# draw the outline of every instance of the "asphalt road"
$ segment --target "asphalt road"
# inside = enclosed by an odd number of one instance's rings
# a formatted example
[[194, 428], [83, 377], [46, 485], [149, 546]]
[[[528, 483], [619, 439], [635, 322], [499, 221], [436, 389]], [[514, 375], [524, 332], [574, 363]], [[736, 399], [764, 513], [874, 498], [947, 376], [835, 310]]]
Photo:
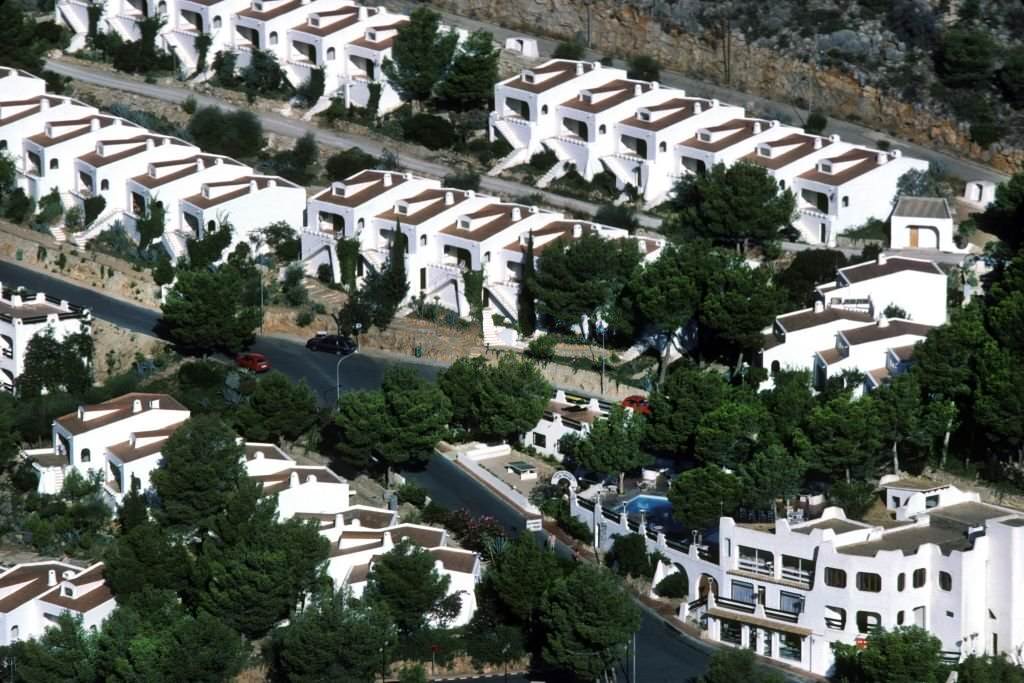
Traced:
[[[201, 94], [181, 85], [149, 84], [136, 78], [50, 59], [46, 63], [47, 69], [80, 81], [174, 103], [181, 103], [191, 95], [200, 106], [217, 106], [227, 109], [238, 108], [220, 99]], [[319, 143], [325, 147], [345, 149], [355, 146], [372, 155], [379, 156], [390, 146], [379, 138], [353, 134], [342, 135], [319, 128], [315, 124], [273, 113], [253, 111], [260, 119], [265, 131], [284, 136], [296, 138], [312, 132]], [[556, 194], [504, 179], [485, 175], [481, 179], [481, 190], [509, 198], [539, 193], [547, 205], [591, 215], [597, 211], [599, 205]], [[414, 173], [441, 179], [453, 171], [448, 165], [417, 157], [404, 156], [399, 159], [402, 167]], [[642, 226], [653, 228], [660, 225], [660, 219], [641, 214], [638, 218]]]
[[[683, 637], [657, 617], [643, 610], [637, 638], [637, 683], [683, 683], [706, 672], [710, 651], [691, 640]], [[402, 473], [407, 477], [426, 489], [434, 501], [453, 509], [464, 509], [475, 515], [488, 515], [493, 517], [514, 535], [524, 531], [525, 519], [519, 512], [489, 492], [474, 479], [445, 458], [435, 455], [424, 470]], [[620, 670], [618, 681], [629, 681], [629, 676], [625, 670]]]
[[[22, 286], [73, 302], [91, 309], [93, 316], [110, 322], [124, 329], [154, 335], [160, 315], [156, 311], [131, 304], [6, 261], [0, 261], [0, 280], [7, 286]], [[324, 404], [332, 404], [336, 397], [337, 358], [329, 354], [309, 351], [299, 342], [275, 336], [262, 336], [257, 338], [251, 350], [266, 354], [273, 368], [295, 379], [304, 379]], [[390, 365], [401, 364], [413, 368], [429, 380], [435, 378], [440, 368], [436, 365], [423, 363], [403, 362], [398, 359], [362, 354], [345, 357], [340, 366], [340, 387], [342, 391], [378, 388], [384, 372]]]
[[[644, 683], [680, 683], [705, 672], [709, 653], [692, 642], [680, 636], [651, 614], [644, 611], [638, 637], [637, 681]], [[103, 319], [125, 329], [154, 335], [159, 312], [131, 304], [6, 261], [0, 261], [0, 281], [7, 286], [22, 286], [68, 300], [90, 308], [94, 317]], [[434, 500], [452, 509], [465, 509], [476, 515], [491, 515], [513, 534], [524, 530], [525, 519], [519, 512], [494, 496], [473, 479], [440, 456], [435, 456], [425, 469], [406, 474], [426, 489]], [[267, 355], [274, 367], [294, 379], [305, 379], [326, 404], [334, 399], [336, 359], [328, 354], [309, 352], [302, 344], [286, 339], [264, 336], [258, 338], [252, 349]], [[341, 391], [379, 387], [384, 370], [397, 360], [358, 354], [342, 360]], [[436, 365], [405, 363], [425, 377], [434, 379], [439, 369]], [[620, 680], [628, 680], [623, 671]]]

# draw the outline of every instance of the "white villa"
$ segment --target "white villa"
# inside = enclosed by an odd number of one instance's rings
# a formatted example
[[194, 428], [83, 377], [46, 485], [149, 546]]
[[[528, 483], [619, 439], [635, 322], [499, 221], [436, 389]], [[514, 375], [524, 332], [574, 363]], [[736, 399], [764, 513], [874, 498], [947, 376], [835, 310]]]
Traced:
[[[947, 276], [933, 261], [887, 255], [883, 252], [876, 259], [838, 269], [835, 281], [817, 286], [814, 306], [778, 316], [771, 327], [764, 331], [765, 341], [762, 353], [762, 365], [772, 374], [782, 370], [812, 370], [816, 387], [822, 387], [827, 379], [846, 370], [857, 370], [867, 377], [867, 388], [874, 388], [891, 376], [903, 371], [911, 359], [914, 345], [925, 338], [931, 329], [945, 323], [947, 318]], [[767, 388], [773, 385], [770, 378], [761, 387]]]
[[910, 169], [927, 170], [928, 162], [903, 157], [899, 151], [886, 152], [843, 143], [838, 136], [821, 137], [775, 121], [747, 118], [742, 107], [690, 96], [681, 90], [663, 87], [657, 83], [628, 79], [624, 71], [594, 63], [555, 59], [528, 69], [495, 85], [495, 107], [490, 116], [490, 138], [503, 137], [513, 148], [513, 152], [497, 164], [492, 173], [523, 163], [545, 148], [553, 152], [558, 161], [538, 183], [541, 187], [573, 168], [588, 181], [603, 170], [612, 173], [620, 190], [631, 185], [651, 206], [665, 200], [679, 178], [705, 172], [714, 165], [745, 161], [765, 167], [783, 189], [790, 189], [798, 200], [794, 224], [809, 242], [834, 245], [837, 236], [873, 218], [887, 218], [900, 176]]
[[668, 560], [660, 565], [654, 581], [676, 572], [685, 573], [689, 593], [677, 617], [698, 626], [711, 641], [754, 650], [757, 654], [820, 675], [829, 675], [833, 666], [832, 643], [860, 644], [873, 629], [915, 625], [925, 628], [942, 641], [943, 657], [954, 663], [970, 655], [1005, 655], [1020, 664], [1024, 641], [1024, 514], [978, 501], [980, 496], [930, 481], [888, 475], [881, 482], [892, 521], [880, 527], [846, 518], [842, 508], [826, 508], [820, 518], [800, 523], [778, 518], [770, 530], [722, 516], [717, 527], [717, 545], [694, 542], [679, 543], [627, 520], [625, 515], [606, 510], [587, 493], [570, 492], [571, 512], [598, 532], [602, 547], [609, 548], [614, 535], [638, 532], [646, 537], [648, 550], [660, 552]]
[[526, 433], [523, 439], [523, 443], [561, 462], [564, 456], [560, 449], [560, 442], [567, 434], [574, 434], [581, 437], [588, 435], [594, 422], [608, 416], [611, 405], [594, 397], [587, 398], [567, 395], [563, 389], [557, 389], [542, 417], [535, 427]]
[[[103, 9], [97, 30], [106, 33], [116, 33], [126, 41], [138, 40], [141, 35], [139, 23], [147, 17], [162, 17], [164, 22], [159, 30], [158, 45], [173, 54], [183, 75], [195, 73], [199, 58], [198, 36], [205, 35], [211, 40], [206, 55], [206, 70], [210, 69], [216, 52], [234, 52], [239, 70], [251, 64], [253, 52], [264, 51], [274, 56], [294, 88], [308, 82], [314, 69], [323, 68], [325, 77], [325, 97], [341, 94], [349, 105], [366, 107], [370, 98], [370, 83], [381, 85], [379, 111], [384, 113], [400, 107], [401, 99], [380, 68], [388, 57], [398, 29], [409, 21], [406, 15], [390, 13], [385, 7], [367, 7], [348, 0], [154, 0], [100, 0], [97, 4]], [[85, 46], [89, 27], [88, 4], [82, 0], [59, 0], [56, 7], [56, 20], [74, 34], [70, 49], [77, 50]], [[463, 40], [467, 34], [463, 29], [447, 27]]]
[[56, 340], [61, 341], [71, 335], [90, 331], [90, 314], [88, 310], [63, 300], [48, 296], [43, 293], [33, 293], [0, 284], [0, 390], [12, 393], [16, 390], [18, 378], [24, 370], [25, 356], [29, 342], [36, 335], [50, 330]]
[[81, 617], [83, 628], [95, 631], [115, 608], [114, 596], [105, 580], [103, 563], [99, 563], [83, 568], [64, 562], [46, 561], [20, 564], [10, 567], [0, 567], [0, 647], [11, 645], [16, 642], [40, 637], [63, 613]]
[[657, 258], [665, 241], [653, 238], [632, 238], [626, 230], [586, 221], [569, 220], [561, 214], [526, 205], [506, 202], [468, 190], [441, 187], [440, 182], [393, 171], [365, 170], [310, 197], [307, 213], [308, 224], [301, 236], [303, 263], [308, 274], [315, 274], [322, 265], [328, 265], [336, 281], [340, 279], [337, 250], [341, 239], [357, 239], [361, 257], [357, 274], [362, 277], [365, 268], [380, 269], [387, 261], [396, 229], [401, 230], [406, 242], [406, 269], [411, 299], [421, 297], [467, 316], [470, 308], [465, 296], [463, 273], [470, 271], [484, 271], [485, 325], [493, 312], [514, 321], [518, 313], [518, 295], [527, 241], [532, 235], [535, 258], [554, 241], [578, 239], [591, 232], [607, 239], [633, 239], [647, 262]]

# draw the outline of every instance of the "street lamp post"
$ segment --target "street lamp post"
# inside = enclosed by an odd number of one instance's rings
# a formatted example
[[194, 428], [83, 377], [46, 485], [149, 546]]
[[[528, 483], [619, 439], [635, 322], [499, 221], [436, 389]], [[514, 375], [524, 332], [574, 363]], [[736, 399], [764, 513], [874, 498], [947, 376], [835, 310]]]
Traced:
[[340, 356], [340, 357], [336, 365], [336, 401], [340, 403], [340, 366], [343, 361], [354, 356], [358, 353], [358, 348], [350, 354]]
[[601, 336], [602, 343], [601, 366], [601, 392], [603, 395], [605, 388], [605, 339], [608, 326], [604, 319], [598, 318], [595, 326], [598, 332]]

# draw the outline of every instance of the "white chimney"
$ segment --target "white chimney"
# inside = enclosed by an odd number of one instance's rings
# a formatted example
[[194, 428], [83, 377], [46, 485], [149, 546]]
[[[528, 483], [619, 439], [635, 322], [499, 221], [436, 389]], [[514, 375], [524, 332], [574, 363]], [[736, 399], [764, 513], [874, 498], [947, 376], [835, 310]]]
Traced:
[[268, 179], [267, 183], [267, 187], [272, 188], [276, 187], [277, 183], [276, 179], [270, 178], [272, 179]]
[[392, 177], [391, 173], [385, 173], [383, 177], [383, 183], [384, 187], [392, 187]]
[[887, 262], [887, 257], [884, 251], [880, 251], [876, 257], [876, 261], [878, 265], [885, 265]]
[[57, 574], [55, 570], [49, 569], [47, 575], [47, 586], [52, 587], [56, 585], [57, 581]]
[[583, 233], [583, 226], [579, 223], [574, 223], [572, 231], [572, 235], [574, 239], [578, 239], [582, 237]]
[[515, 223], [522, 219], [522, 213], [520, 207], [513, 207], [512, 212], [512, 219]]
[[253, 459], [259, 461], [259, 460], [263, 460], [265, 456], [264, 452], [261, 450], [256, 450], [253, 455]]
[[821, 300], [816, 300], [813, 307], [814, 313], [822, 313], [824, 310], [824, 302]]
[[435, 560], [434, 565], [435, 569], [439, 575], [443, 575], [444, 569], [444, 565], [443, 561], [439, 560]]
[[158, 399], [152, 399], [149, 401], [149, 405], [150, 409], [159, 409], [160, 407], [160, 400]]
[[834, 143], [838, 143], [842, 140], [838, 134], [833, 134], [829, 136], [830, 141]]
[[358, 17], [359, 21], [365, 21], [368, 17], [368, 8], [361, 6], [358, 9]]
[[314, 474], [308, 474], [306, 478], [305, 483], [309, 484], [310, 483], [314, 483], [318, 480]]
[[641, 84], [635, 84], [634, 87], [634, 97], [638, 97], [642, 94], [643, 90]]
[[149, 150], [153, 149], [155, 147], [155, 143], [153, 139], [151, 138], [147, 138], [146, 143], [146, 149]]
[[694, 102], [693, 107], [693, 112], [695, 115], [701, 113], [703, 109], [702, 110], [702, 106], [701, 102]]
[[81, 421], [84, 420], [85, 416], [85, 411], [84, 406], [79, 406], [77, 410], [77, 419]]
[[293, 488], [299, 486], [300, 482], [298, 472], [292, 471], [289, 476], [289, 488]]
[[50, 102], [48, 98], [44, 97], [41, 98], [39, 103], [41, 111], [47, 111], [50, 107]]
[[94, 117], [90, 122], [90, 127], [91, 131], [97, 131], [101, 128], [101, 123], [99, 119]]
[[815, 135], [814, 140], [814, 148], [815, 150], [819, 150], [823, 147], [823, 142], [821, 138]]
[[467, 199], [471, 199], [475, 198], [475, 191], [473, 190], [468, 190], [464, 193]]
[[392, 549], [394, 545], [394, 542], [392, 537], [391, 532], [384, 532], [382, 539], [382, 548], [384, 552], [386, 552]]
[[712, 108], [720, 106], [720, 102], [718, 99], [714, 98], [711, 101], [711, 106]]
[[249, 192], [254, 193], [258, 191], [258, 183], [255, 178], [251, 178], [249, 182]]
[[444, 198], [444, 204], [447, 206], [452, 206], [454, 203], [454, 194], [450, 191], [446, 191]]
[[583, 73], [583, 63], [581, 62], [577, 62], [576, 65], [576, 75], [580, 77]]
[[651, 81], [650, 84], [651, 90], [658, 90], [660, 87], [660, 83], [657, 81]]
[[338, 513], [335, 515], [334, 524], [335, 528], [341, 530], [344, 526], [344, 516], [342, 513]]
[[141, 400], [137, 399], [133, 399], [132, 404], [132, 414], [136, 414], [142, 411], [142, 404]]
[[196, 157], [195, 162], [196, 170], [199, 171], [203, 170], [205, 167], [205, 163], [202, 157]]
[[761, 133], [762, 131], [762, 127], [760, 122], [759, 121], [755, 121], [753, 125], [753, 134], [756, 135]]
[[889, 322], [888, 318], [883, 315], [883, 316], [878, 319], [877, 326], [880, 328], [886, 328], [889, 326]]
[[215, 160], [215, 165], [219, 165], [223, 164], [224, 161], [222, 157], [216, 157]]
[[876, 155], [876, 161], [878, 165], [885, 164], [888, 160], [887, 154], [883, 151], [878, 151]]
[[156, 164], [150, 163], [148, 168], [147, 175], [154, 178], [157, 176]]

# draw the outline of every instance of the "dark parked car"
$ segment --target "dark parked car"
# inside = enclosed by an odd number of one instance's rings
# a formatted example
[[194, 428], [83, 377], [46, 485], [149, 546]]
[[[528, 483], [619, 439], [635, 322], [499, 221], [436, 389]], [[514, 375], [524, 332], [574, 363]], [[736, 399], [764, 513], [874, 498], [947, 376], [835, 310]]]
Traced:
[[263, 354], [259, 353], [241, 353], [236, 358], [236, 365], [240, 368], [247, 369], [253, 372], [260, 373], [268, 371], [271, 367], [269, 362]]
[[353, 353], [357, 348], [355, 343], [351, 338], [337, 335], [317, 335], [307, 341], [306, 346], [309, 350], [320, 351], [341, 355], [347, 355]]

